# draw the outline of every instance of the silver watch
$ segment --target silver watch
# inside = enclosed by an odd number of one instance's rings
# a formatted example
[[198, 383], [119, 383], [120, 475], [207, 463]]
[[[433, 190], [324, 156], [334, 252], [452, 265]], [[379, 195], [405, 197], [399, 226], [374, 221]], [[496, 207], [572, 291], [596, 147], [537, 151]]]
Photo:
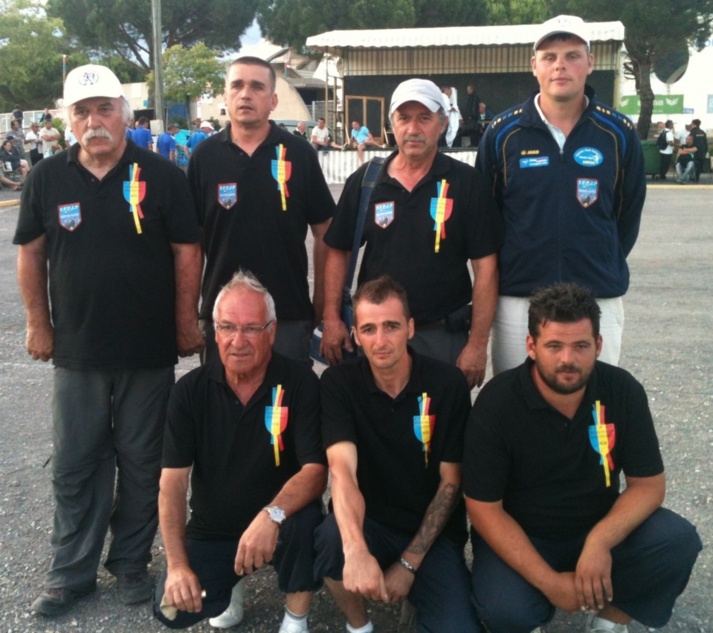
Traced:
[[271, 520], [279, 526], [283, 524], [286, 518], [285, 513], [283, 509], [277, 506], [267, 506], [263, 508], [268, 514]]

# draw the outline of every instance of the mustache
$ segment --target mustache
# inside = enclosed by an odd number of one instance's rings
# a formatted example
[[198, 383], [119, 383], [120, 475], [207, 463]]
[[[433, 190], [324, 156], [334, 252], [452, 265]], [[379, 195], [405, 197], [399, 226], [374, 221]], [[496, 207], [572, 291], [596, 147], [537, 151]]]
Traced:
[[413, 141], [418, 142], [426, 142], [427, 138], [423, 135], [407, 135], [403, 137], [403, 142]]
[[565, 364], [560, 366], [556, 369], [556, 373], [571, 372], [581, 373], [581, 369], [575, 365], [571, 364]]
[[92, 138], [100, 138], [105, 139], [109, 141], [113, 141], [114, 139], [112, 135], [108, 131], [104, 129], [99, 128], [90, 130], [84, 134], [82, 138], [82, 142], [85, 143], [89, 142]]

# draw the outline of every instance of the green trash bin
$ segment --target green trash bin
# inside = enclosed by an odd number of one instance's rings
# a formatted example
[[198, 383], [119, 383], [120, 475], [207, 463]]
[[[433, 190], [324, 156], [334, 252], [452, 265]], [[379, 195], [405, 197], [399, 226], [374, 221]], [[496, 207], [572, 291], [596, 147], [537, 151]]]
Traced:
[[660, 168], [660, 152], [656, 140], [645, 140], [641, 142], [643, 150], [645, 165], [645, 171], [646, 175], [651, 175], [651, 176], [659, 174]]

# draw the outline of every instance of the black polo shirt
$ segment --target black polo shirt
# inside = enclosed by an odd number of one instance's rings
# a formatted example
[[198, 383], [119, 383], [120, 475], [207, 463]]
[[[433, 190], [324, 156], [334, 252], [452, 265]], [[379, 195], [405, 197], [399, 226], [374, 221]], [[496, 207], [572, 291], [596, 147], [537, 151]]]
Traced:
[[[377, 387], [367, 359], [363, 357], [328, 368], [321, 377], [320, 388], [322, 411], [322, 434], [325, 447], [343, 441], [355, 443], [357, 451], [357, 477], [360, 490], [365, 500], [367, 516], [389, 527], [412, 533], [417, 532], [440, 483], [440, 462], [461, 463], [465, 425], [470, 407], [469, 389], [461, 371], [440, 361], [422, 356], [409, 349], [413, 362], [410, 379], [403, 391], [394, 400]], [[466, 539], [464, 504], [461, 500], [443, 532], [460, 543]], [[432, 426], [430, 444], [425, 452], [420, 429], [422, 423]]]
[[[175, 364], [177, 355], [175, 323], [175, 278], [171, 243], [196, 243], [199, 239], [197, 220], [186, 178], [180, 169], [156, 154], [139, 148], [129, 140], [119, 163], [100, 181], [78, 162], [79, 143], [67, 151], [42, 161], [31, 170], [24, 188], [14, 244], [26, 244], [46, 234], [52, 321], [55, 329], [53, 364], [70, 369], [128, 369], [165, 367]], [[132, 206], [131, 199], [138, 201], [138, 208]]]
[[269, 136], [251, 157], [231, 141], [230, 125], [200, 144], [193, 153], [188, 170], [188, 176], [204, 233], [204, 246], [206, 258], [202, 295], [201, 317], [209, 320], [218, 291], [240, 267], [252, 271], [268, 289], [275, 300], [278, 320], [311, 320], [313, 316], [308, 284], [308, 260], [305, 244], [308, 226], [322, 223], [332, 217], [335, 205], [313, 148], [293, 134], [279, 128], [272, 121]]
[[[607, 514], [619, 495], [620, 473], [635, 477], [650, 477], [663, 473], [663, 465], [646, 394], [641, 384], [625, 370], [597, 361], [576, 416], [571, 420], [558, 412], [542, 398], [531, 377], [532, 361], [528, 359], [523, 365], [496, 376], [481, 390], [473, 407], [468, 424], [464, 457], [464, 490], [467, 497], [486, 502], [503, 501], [504, 508], [529, 535], [554, 539], [563, 539], [585, 534]], [[610, 451], [606, 470], [599, 450], [606, 442], [599, 442], [595, 419], [607, 426]], [[597, 401], [600, 405], [598, 419], [595, 414]]]
[[[190, 507], [191, 513], [186, 536], [201, 539], [237, 539], [259, 512], [306, 463], [326, 464], [321, 446], [318, 381], [314, 373], [299, 363], [285, 358], [273, 352], [263, 383], [244, 407], [225, 381], [223, 366], [218, 358], [188, 373], [176, 383], [169, 402], [162, 461], [163, 468], [182, 468], [192, 466]], [[282, 429], [275, 446], [270, 429], [278, 420]]]
[[[407, 290], [411, 312], [418, 324], [438, 320], [471, 301], [472, 286], [468, 260], [481, 258], [497, 252], [502, 244], [502, 222], [484, 177], [468, 165], [440, 153], [436, 156], [430, 171], [418, 185], [410, 192], [387, 174], [388, 163], [395, 157], [395, 152], [389, 159], [373, 192], [367, 212], [362, 241], [366, 246], [359, 274], [360, 284], [386, 273], [401, 283]], [[324, 239], [330, 247], [345, 251], [352, 251], [362, 180], [367, 165], [363, 165], [347, 180], [333, 221]]]

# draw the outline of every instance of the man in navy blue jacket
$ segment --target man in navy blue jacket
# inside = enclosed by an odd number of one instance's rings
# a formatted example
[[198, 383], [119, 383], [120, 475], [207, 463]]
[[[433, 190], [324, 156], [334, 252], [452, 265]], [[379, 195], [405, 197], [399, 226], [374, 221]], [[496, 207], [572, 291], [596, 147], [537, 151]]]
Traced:
[[534, 46], [532, 69], [541, 89], [525, 102], [496, 116], [484, 135], [476, 158], [476, 168], [488, 177], [505, 222], [505, 240], [500, 256], [499, 302], [492, 330], [492, 360], [495, 374], [522, 363], [526, 356], [527, 315], [528, 297], [537, 289], [559, 281], [574, 282], [587, 287], [595, 294], [602, 310], [602, 329], [605, 341], [601, 359], [611, 364], [618, 364], [624, 317], [622, 297], [629, 287], [629, 274], [626, 258], [636, 242], [646, 190], [643, 152], [631, 120], [598, 101], [586, 81], [593, 69], [588, 25], [576, 16], [559, 16], [544, 23]]

